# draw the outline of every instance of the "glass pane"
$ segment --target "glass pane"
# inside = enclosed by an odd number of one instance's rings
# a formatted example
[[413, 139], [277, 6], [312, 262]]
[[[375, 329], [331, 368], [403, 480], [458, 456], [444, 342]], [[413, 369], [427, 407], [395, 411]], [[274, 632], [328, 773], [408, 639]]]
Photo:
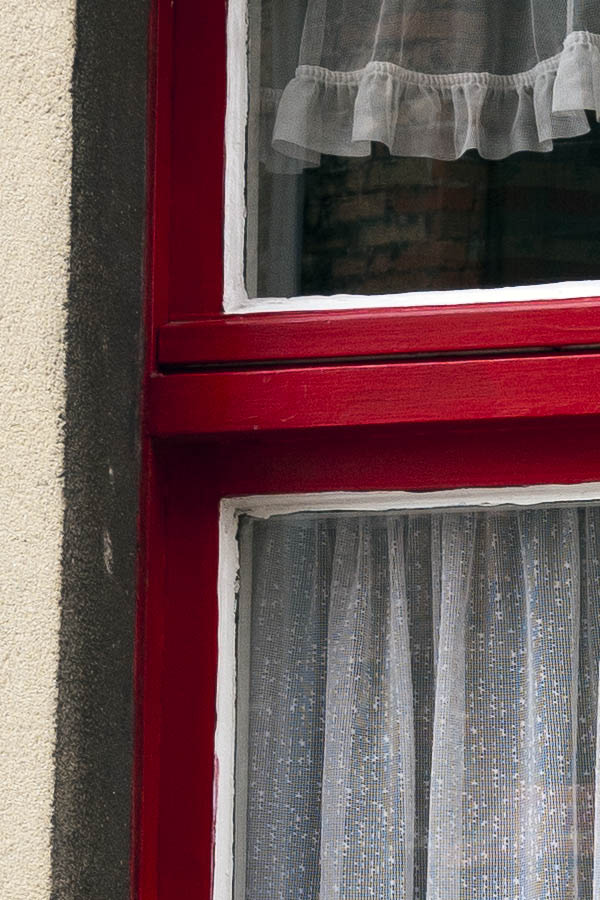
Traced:
[[[406, 292], [523, 285], [600, 278], [600, 219], [597, 212], [600, 192], [600, 127], [592, 116], [579, 109], [576, 124], [554, 125], [568, 136], [540, 142], [537, 151], [511, 152], [510, 137], [502, 136], [490, 147], [468, 150], [453, 160], [393, 153], [379, 140], [363, 144], [360, 157], [322, 153], [299, 160], [297, 151], [274, 139], [283, 92], [293, 79], [299, 61], [309, 53], [306, 23], [313, 21], [318, 2], [301, 0], [250, 0], [249, 72], [250, 80], [247, 162], [246, 283], [250, 297], [281, 297], [345, 294], [390, 294]], [[357, 0], [339, 6], [340, 40], [334, 42], [332, 21], [322, 39], [330, 66], [339, 65], [346, 59], [362, 65], [361, 30], [350, 26]], [[403, 45], [404, 58], [434, 67], [444, 44], [435, 34], [435, 20], [421, 16], [420, 33], [412, 32]], [[535, 66], [536, 58], [493, 57], [500, 75], [521, 71], [514, 66]], [[363, 26], [367, 29], [375, 8], [395, 6], [380, 0], [360, 5]], [[515, 37], [499, 21], [497, 25], [499, 48]], [[540, 106], [539, 79], [527, 95], [527, 103]], [[317, 114], [333, 118], [343, 112], [322, 105]], [[395, 32], [381, 51], [394, 59]], [[298, 116], [316, 116], [313, 108], [298, 111]], [[495, 152], [508, 154], [498, 160], [483, 157]], [[415, 107], [413, 103], [405, 127], [409, 131]], [[599, 16], [589, 5], [580, 15]], [[510, 131], [510, 117], [518, 114], [512, 109], [504, 114]], [[418, 57], [417, 49], [427, 45], [425, 56]], [[509, 0], [513, 6], [525, 7], [521, 0]], [[484, 55], [472, 65], [490, 62]], [[557, 29], [558, 47], [565, 35]], [[555, 48], [548, 37], [548, 53]], [[448, 9], [462, 0], [450, 0]]]
[[238, 733], [235, 860], [236, 900], [352, 898], [383, 900], [481, 900], [592, 899], [600, 617], [600, 509], [563, 507], [403, 514], [301, 514], [242, 520], [238, 661]]

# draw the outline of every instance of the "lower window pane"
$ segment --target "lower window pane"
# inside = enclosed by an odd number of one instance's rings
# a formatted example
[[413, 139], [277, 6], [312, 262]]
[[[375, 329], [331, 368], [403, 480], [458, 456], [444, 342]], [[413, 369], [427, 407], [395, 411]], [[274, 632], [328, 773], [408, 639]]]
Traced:
[[557, 508], [405, 514], [298, 514], [241, 520], [241, 577], [238, 644], [238, 730], [235, 861], [236, 900], [397, 900], [592, 899], [593, 887], [595, 766], [600, 642], [600, 509]]

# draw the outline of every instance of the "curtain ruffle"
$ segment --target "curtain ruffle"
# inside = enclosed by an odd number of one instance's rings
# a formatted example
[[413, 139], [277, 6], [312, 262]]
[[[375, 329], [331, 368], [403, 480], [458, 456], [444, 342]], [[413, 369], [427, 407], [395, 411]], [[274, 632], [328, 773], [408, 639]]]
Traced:
[[576, 137], [590, 131], [585, 110], [593, 110], [600, 119], [600, 35], [578, 30], [567, 36], [561, 53], [543, 61], [527, 72], [505, 76], [483, 73], [432, 75], [411, 71], [387, 62], [372, 62], [357, 72], [335, 72], [316, 66], [301, 66], [283, 91], [264, 90], [261, 102], [261, 159], [272, 172], [292, 172], [319, 164], [321, 154], [356, 157], [369, 156], [372, 140], [385, 144], [392, 155], [452, 160], [475, 148], [486, 159], [501, 159], [519, 151], [549, 152], [555, 139]]
[[283, 93], [283, 89], [262, 88], [260, 98], [260, 120], [258, 154], [260, 162], [264, 164], [267, 170], [274, 174], [298, 174], [305, 168], [318, 166], [320, 161], [320, 153], [313, 153], [305, 147], [302, 151], [302, 155], [288, 155], [277, 150], [273, 144], [273, 138], [278, 111]]

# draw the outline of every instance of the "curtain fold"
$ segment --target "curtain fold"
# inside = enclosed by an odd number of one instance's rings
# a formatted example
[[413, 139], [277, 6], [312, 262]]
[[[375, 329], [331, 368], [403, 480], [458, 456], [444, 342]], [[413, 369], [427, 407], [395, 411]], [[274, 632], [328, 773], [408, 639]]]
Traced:
[[245, 900], [599, 900], [599, 864], [594, 875], [597, 734], [598, 666], [600, 655], [600, 510], [559, 508], [414, 514], [350, 515], [300, 514], [242, 523], [252, 549], [250, 696], [248, 747]]
[[304, 19], [303, 30], [287, 28], [289, 4], [286, 0], [262, 0], [270, 30], [263, 47], [262, 109], [263, 159], [275, 171], [291, 171], [319, 164], [321, 153], [345, 156], [368, 156], [372, 140], [384, 143], [393, 155], [453, 159], [474, 148], [485, 158], [499, 159], [521, 150], [549, 152], [555, 139], [581, 135], [589, 130], [586, 109], [600, 114], [600, 7], [591, 0], [440, 0], [309, 0], [300, 4]]

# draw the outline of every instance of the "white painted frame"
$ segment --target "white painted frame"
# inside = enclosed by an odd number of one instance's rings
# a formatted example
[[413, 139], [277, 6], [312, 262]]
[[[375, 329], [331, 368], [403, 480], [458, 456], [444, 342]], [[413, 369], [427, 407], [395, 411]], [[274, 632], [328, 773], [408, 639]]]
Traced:
[[[240, 516], [247, 515], [259, 518], [302, 512], [343, 512], [350, 513], [407, 512], [417, 510], [512, 508], [536, 506], [577, 505], [600, 501], [600, 481], [573, 485], [553, 485], [545, 484], [522, 487], [490, 488], [474, 488], [429, 492], [343, 492], [279, 495], [258, 495], [224, 499], [220, 505], [220, 525], [218, 595], [218, 660], [215, 743], [216, 773], [215, 794], [216, 802], [213, 900], [234, 900], [234, 848], [235, 826], [234, 816], [237, 692], [236, 622], [239, 585], [240, 556], [237, 536]], [[242, 646], [243, 654], [249, 650]]]
[[538, 285], [495, 288], [413, 292], [379, 295], [340, 294], [331, 296], [319, 296], [250, 298], [246, 289], [245, 272], [246, 222], [248, 213], [245, 193], [246, 171], [246, 132], [249, 106], [248, 23], [248, 0], [229, 0], [227, 28], [227, 99], [225, 129], [225, 156], [224, 275], [224, 312], [238, 314], [281, 311], [338, 310], [364, 308], [443, 306], [478, 303], [519, 302], [549, 299], [574, 299], [600, 295], [600, 280], [571, 281]]

